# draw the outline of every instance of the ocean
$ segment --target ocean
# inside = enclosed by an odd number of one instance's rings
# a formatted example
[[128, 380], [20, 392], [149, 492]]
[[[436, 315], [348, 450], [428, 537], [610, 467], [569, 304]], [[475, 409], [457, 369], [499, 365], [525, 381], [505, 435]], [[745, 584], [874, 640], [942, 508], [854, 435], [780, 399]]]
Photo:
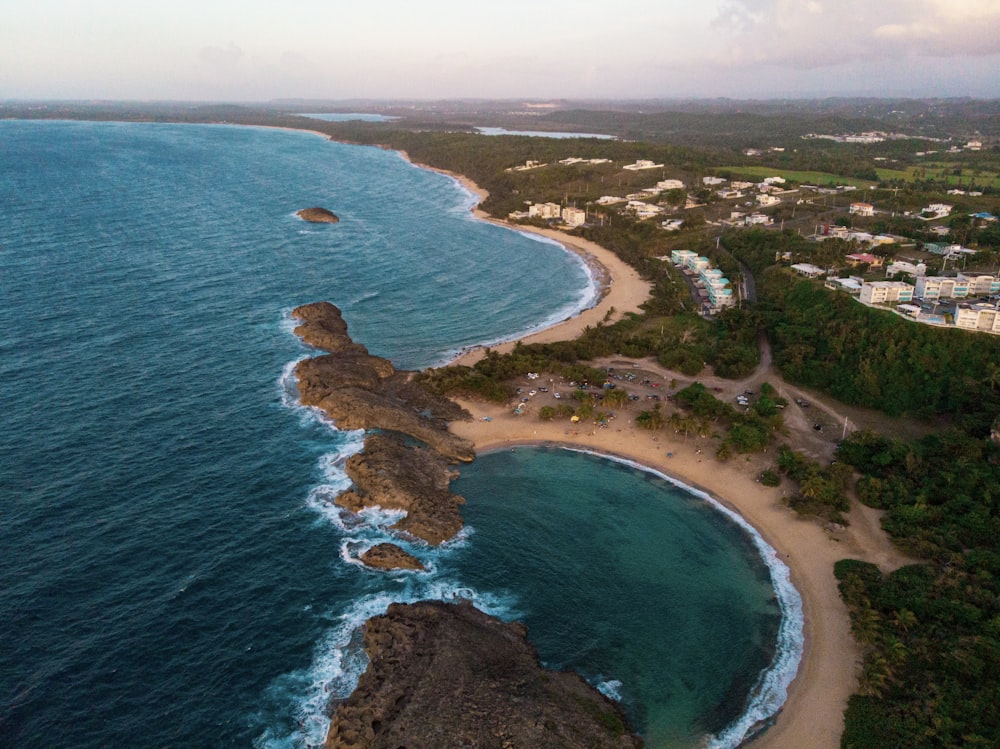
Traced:
[[[345, 519], [327, 501], [346, 485], [342, 462], [361, 445], [361, 433], [338, 431], [316, 412], [298, 405], [292, 369], [309, 352], [293, 335], [289, 311], [301, 303], [328, 299], [342, 308], [353, 337], [404, 369], [438, 365], [469, 345], [511, 339], [594, 303], [594, 281], [581, 261], [553, 243], [471, 219], [471, 198], [453, 179], [411, 166], [396, 152], [335, 144], [308, 133], [222, 126], [2, 121], [0, 129], [0, 611], [0, 745], [14, 747], [307, 747], [322, 743], [329, 699], [348, 694], [364, 665], [358, 627], [394, 600], [469, 597], [491, 614], [525, 620], [546, 664], [575, 668], [621, 704], [654, 746], [693, 746], [712, 733], [718, 746], [735, 746], [735, 734], [779, 705], [799, 648], [797, 597], [762, 543], [709, 503], [661, 477], [595, 456], [537, 449], [490, 454], [465, 467], [454, 488], [466, 497], [467, 530], [440, 549], [409, 545], [432, 569], [425, 574], [378, 574], [357, 564], [359, 551], [391, 535], [391, 512]], [[319, 204], [341, 216], [337, 225], [305, 225], [293, 212]]]

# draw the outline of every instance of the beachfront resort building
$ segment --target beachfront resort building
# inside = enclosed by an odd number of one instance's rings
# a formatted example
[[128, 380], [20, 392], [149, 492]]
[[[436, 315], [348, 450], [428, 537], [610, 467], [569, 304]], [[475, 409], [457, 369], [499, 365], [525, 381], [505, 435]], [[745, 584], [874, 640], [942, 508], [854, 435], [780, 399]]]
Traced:
[[529, 215], [531, 218], [550, 219], [560, 219], [562, 208], [558, 203], [536, 203], [529, 206]]
[[871, 305], [898, 302], [909, 302], [913, 299], [914, 287], [903, 282], [897, 281], [876, 281], [863, 283], [860, 292], [859, 299], [862, 303]]
[[714, 268], [704, 268], [699, 275], [700, 279], [707, 290], [710, 304], [715, 310], [734, 305], [736, 300], [732, 288], [728, 279], [724, 277], [721, 270]]
[[697, 273], [699, 281], [707, 294], [709, 306], [715, 311], [736, 304], [736, 298], [729, 280], [723, 276], [722, 271], [711, 267], [711, 263], [706, 257], [700, 256], [689, 250], [672, 250], [670, 258], [672, 263], [676, 266], [685, 270], [689, 273]]
[[561, 217], [564, 223], [571, 227], [577, 227], [583, 225], [586, 221], [586, 210], [571, 207], [562, 208]]

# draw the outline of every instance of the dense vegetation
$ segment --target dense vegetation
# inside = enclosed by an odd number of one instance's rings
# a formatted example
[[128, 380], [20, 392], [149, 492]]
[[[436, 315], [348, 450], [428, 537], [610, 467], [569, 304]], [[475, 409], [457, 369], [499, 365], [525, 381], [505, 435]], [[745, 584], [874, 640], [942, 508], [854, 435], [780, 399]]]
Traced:
[[954, 429], [911, 443], [861, 432], [843, 442], [838, 456], [861, 473], [857, 495], [869, 505], [887, 510], [883, 525], [904, 548], [930, 562], [903, 568], [884, 577], [874, 565], [851, 561], [840, 562], [836, 571], [844, 598], [851, 609], [853, 632], [867, 648], [860, 694], [851, 697], [842, 746], [858, 749], [891, 746], [924, 747], [992, 747], [1000, 745], [1000, 564], [1000, 450], [997, 445]]

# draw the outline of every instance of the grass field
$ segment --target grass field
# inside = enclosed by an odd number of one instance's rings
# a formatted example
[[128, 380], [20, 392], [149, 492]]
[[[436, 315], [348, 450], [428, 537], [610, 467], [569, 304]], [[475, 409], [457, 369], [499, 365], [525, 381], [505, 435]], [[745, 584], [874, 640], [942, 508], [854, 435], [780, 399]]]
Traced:
[[727, 166], [720, 167], [718, 171], [726, 171], [736, 175], [759, 179], [774, 176], [780, 176], [788, 180], [803, 184], [813, 184], [822, 186], [851, 185], [860, 188], [875, 186], [875, 182], [828, 173], [816, 171], [783, 170], [766, 167], [753, 167]]
[[961, 176], [950, 173], [959, 165], [935, 164], [929, 164], [920, 166], [913, 166], [903, 170], [886, 169], [878, 168], [876, 172], [882, 180], [900, 180], [911, 182], [920, 179], [928, 179], [944, 181], [951, 185], [967, 187], [973, 185], [980, 188], [985, 187], [1000, 187], [1000, 174], [991, 170], [982, 170], [978, 171], [967, 168], [963, 168]]

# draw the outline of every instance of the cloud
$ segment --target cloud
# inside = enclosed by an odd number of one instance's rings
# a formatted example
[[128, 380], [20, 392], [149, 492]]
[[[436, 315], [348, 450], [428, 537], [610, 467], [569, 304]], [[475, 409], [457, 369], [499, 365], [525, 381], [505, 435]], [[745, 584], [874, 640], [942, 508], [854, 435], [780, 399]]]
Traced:
[[997, 55], [1000, 51], [1000, 0], [886, 0], [876, 3], [864, 0], [726, 0], [720, 6], [713, 26], [721, 32], [716, 62], [727, 65], [770, 64], [806, 69], [859, 60], [890, 60], [909, 57], [942, 58]]
[[210, 67], [224, 69], [232, 69], [239, 65], [245, 56], [244, 52], [231, 41], [228, 46], [224, 48], [215, 46], [205, 47], [199, 51], [199, 57], [201, 61]]

